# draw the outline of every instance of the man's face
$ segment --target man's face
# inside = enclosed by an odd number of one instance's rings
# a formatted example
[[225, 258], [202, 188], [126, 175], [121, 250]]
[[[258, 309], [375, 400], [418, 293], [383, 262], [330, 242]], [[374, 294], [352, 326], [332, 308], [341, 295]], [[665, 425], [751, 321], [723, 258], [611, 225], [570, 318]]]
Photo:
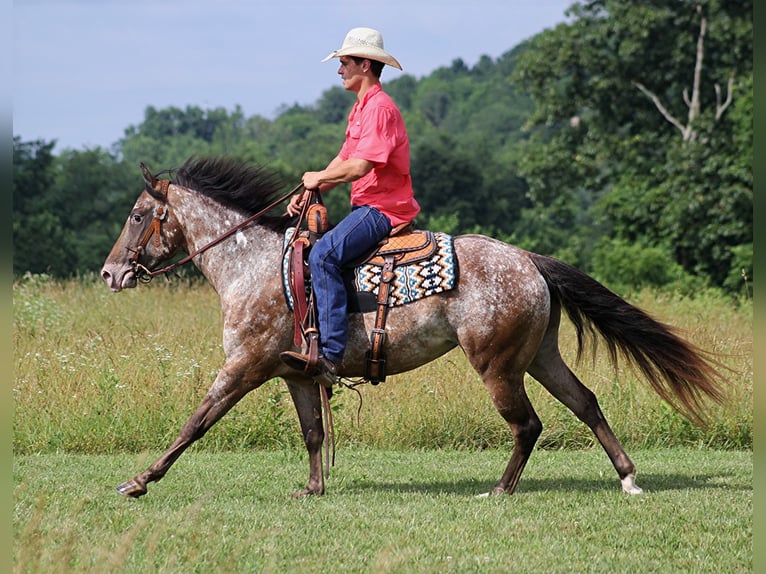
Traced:
[[343, 56], [339, 59], [340, 65], [338, 72], [343, 81], [343, 86], [346, 90], [358, 92], [362, 84], [363, 72], [363, 68], [366, 60], [362, 60], [358, 65], [353, 58], [347, 56]]

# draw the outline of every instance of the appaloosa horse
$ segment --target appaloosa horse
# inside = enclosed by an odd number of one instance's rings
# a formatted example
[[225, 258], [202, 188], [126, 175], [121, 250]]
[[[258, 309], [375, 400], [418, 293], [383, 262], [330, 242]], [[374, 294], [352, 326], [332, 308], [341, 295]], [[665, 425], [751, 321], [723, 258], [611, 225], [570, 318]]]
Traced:
[[[691, 419], [702, 420], [708, 398], [721, 402], [723, 380], [713, 363], [697, 348], [571, 265], [479, 235], [455, 236], [454, 250], [459, 266], [459, 283], [455, 289], [389, 310], [387, 326], [388, 373], [393, 374], [416, 369], [459, 345], [484, 383], [497, 410], [509, 425], [514, 441], [510, 461], [491, 494], [513, 492], [543, 427], [524, 390], [524, 377], [527, 372], [591, 428], [614, 465], [625, 493], [642, 492], [635, 482], [636, 468], [606, 421], [594, 394], [579, 381], [562, 359], [557, 342], [562, 307], [574, 323], [581, 352], [585, 335], [602, 335], [613, 363], [620, 353], [638, 367], [655, 391], [671, 405]], [[223, 341], [226, 360], [204, 399], [170, 447], [146, 470], [118, 487], [120, 493], [136, 498], [147, 493], [147, 485], [162, 478], [184, 450], [201, 437], [245, 395], [276, 376], [285, 380], [295, 404], [309, 459], [308, 485], [294, 495], [324, 494], [321, 447], [325, 436], [319, 388], [311, 379], [283, 364], [278, 355], [293, 346], [294, 320], [285, 300], [281, 272], [284, 231], [293, 221], [263, 209], [280, 202], [280, 182], [262, 168], [226, 157], [191, 159], [175, 172], [173, 181], [150, 174], [143, 166], [145, 185], [103, 267], [101, 276], [114, 293], [130, 287], [180, 251], [193, 255], [193, 261], [220, 296], [224, 326]], [[350, 315], [348, 347], [339, 376], [361, 377], [375, 312]], [[263, 210], [264, 216], [249, 217]]]

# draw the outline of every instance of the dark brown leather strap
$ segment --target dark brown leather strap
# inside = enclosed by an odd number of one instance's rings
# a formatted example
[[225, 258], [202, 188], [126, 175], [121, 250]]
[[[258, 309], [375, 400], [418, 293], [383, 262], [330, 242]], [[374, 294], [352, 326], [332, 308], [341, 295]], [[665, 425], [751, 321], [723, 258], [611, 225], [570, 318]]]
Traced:
[[[151, 277], [170, 272], [176, 268], [189, 262], [195, 257], [223, 241], [241, 229], [256, 221], [278, 205], [288, 199], [299, 190], [303, 188], [303, 184], [301, 183], [291, 191], [273, 202], [257, 213], [249, 217], [240, 223], [231, 228], [220, 236], [183, 258], [167, 266], [157, 270], [152, 271], [148, 271], [147, 275]], [[162, 181], [168, 181], [169, 186], [169, 180], [159, 180]]]
[[308, 311], [307, 298], [305, 288], [304, 265], [304, 248], [306, 244], [303, 240], [299, 239], [294, 242], [290, 257], [290, 263], [291, 271], [289, 275], [290, 285], [292, 293], [294, 309], [293, 310], [295, 326], [294, 339], [295, 346], [300, 347], [303, 340], [302, 325]]
[[313, 373], [318, 365], [319, 355], [319, 332], [316, 326], [312, 325], [306, 329], [306, 336], [308, 347], [308, 359], [305, 368], [305, 373]]
[[391, 285], [395, 277], [393, 270], [394, 266], [394, 256], [387, 256], [381, 273], [378, 289], [376, 318], [371, 337], [371, 346], [367, 358], [367, 375], [373, 385], [385, 380], [385, 358], [383, 350], [386, 337], [385, 327], [389, 308], [388, 303]]
[[[328, 389], [323, 385], [319, 385], [320, 389], [321, 400], [323, 413], [325, 437], [324, 441], [325, 451], [325, 477], [329, 477], [330, 473], [330, 466], [334, 466], [335, 462], [335, 442], [334, 425], [332, 415], [332, 411], [330, 407]], [[330, 446], [332, 446], [332, 458], [330, 455]]]

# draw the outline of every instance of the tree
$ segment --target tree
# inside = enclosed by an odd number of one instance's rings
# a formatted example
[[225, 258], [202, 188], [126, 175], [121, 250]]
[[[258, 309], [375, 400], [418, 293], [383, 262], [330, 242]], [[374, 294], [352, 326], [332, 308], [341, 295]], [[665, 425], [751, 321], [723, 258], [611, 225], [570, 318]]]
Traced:
[[[698, 133], [694, 126], [701, 113], [701, 101], [700, 93], [702, 82], [702, 72], [705, 53], [705, 36], [707, 28], [707, 16], [703, 11], [702, 5], [698, 4], [695, 9], [700, 18], [691, 96], [689, 97], [688, 90], [684, 87], [683, 98], [688, 110], [687, 118], [685, 124], [675, 117], [663, 104], [660, 98], [639, 81], [634, 80], [633, 83], [639, 90], [650, 98], [664, 118], [681, 131], [683, 141], [696, 141]], [[714, 84], [716, 96], [714, 120], [718, 121], [731, 103], [734, 83], [734, 70], [731, 70], [727, 83], [725, 99], [722, 98], [722, 90], [718, 83]]]
[[412, 175], [417, 199], [421, 206], [424, 215], [433, 216], [456, 215], [462, 228], [470, 228], [482, 224], [478, 212], [483, 204], [482, 175], [477, 166], [466, 153], [462, 152], [454, 139], [446, 134], [440, 134], [434, 138], [420, 143], [413, 153], [413, 168]]
[[[746, 111], [732, 121], [726, 118], [751, 98], [752, 56], [752, 6], [748, 2], [653, 0], [605, 0], [574, 4], [568, 13], [574, 20], [536, 36], [519, 58], [515, 77], [527, 87], [538, 108], [528, 127], [532, 136], [525, 152], [539, 159], [521, 165], [538, 212], [551, 210], [562, 193], [577, 198], [584, 192], [591, 198], [584, 204], [593, 228], [613, 237], [666, 248], [686, 271], [704, 275], [719, 285], [728, 274], [734, 247], [752, 242], [752, 178], [749, 167], [742, 164], [742, 138], [735, 137]], [[589, 134], [572, 141], [574, 130]], [[540, 157], [557, 158], [545, 163]], [[565, 206], [577, 205], [565, 199]]]
[[18, 136], [14, 136], [13, 161], [13, 268], [15, 274], [27, 272], [63, 274], [72, 269], [75, 261], [73, 251], [69, 248], [70, 238], [62, 223], [62, 217], [66, 213], [58, 208], [54, 186], [55, 174], [55, 158], [52, 153], [56, 141], [46, 143], [41, 140], [30, 142], [22, 142]]
[[55, 186], [60, 204], [55, 208], [62, 213], [61, 225], [69, 236], [68, 244], [74, 256], [73, 268], [67, 274], [84, 271], [98, 271], [122, 227], [131, 207], [143, 188], [138, 166], [116, 161], [114, 156], [100, 148], [82, 150], [67, 150], [57, 158], [58, 167]]

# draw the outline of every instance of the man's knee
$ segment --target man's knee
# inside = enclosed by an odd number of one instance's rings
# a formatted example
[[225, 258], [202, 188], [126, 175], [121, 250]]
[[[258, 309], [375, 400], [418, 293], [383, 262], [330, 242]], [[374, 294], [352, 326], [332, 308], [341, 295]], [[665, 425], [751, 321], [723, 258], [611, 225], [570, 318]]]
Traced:
[[334, 251], [330, 246], [330, 242], [320, 240], [315, 243], [310, 250], [308, 260], [311, 270], [325, 268], [336, 265], [333, 255]]

